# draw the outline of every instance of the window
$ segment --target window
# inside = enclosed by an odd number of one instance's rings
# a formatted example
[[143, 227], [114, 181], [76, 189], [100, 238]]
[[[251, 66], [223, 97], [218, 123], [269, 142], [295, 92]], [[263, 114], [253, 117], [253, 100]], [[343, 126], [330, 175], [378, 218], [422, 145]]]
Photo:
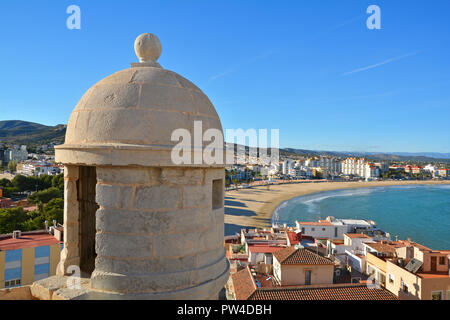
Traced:
[[212, 208], [214, 209], [218, 209], [223, 208], [224, 204], [223, 202], [224, 196], [223, 191], [224, 193], [223, 179], [216, 179], [218, 180], [213, 180], [212, 185]]
[[310, 285], [311, 283], [311, 275], [312, 271], [310, 270], [305, 270], [305, 285]]
[[311, 231], [315, 231], [315, 228], [311, 228]]
[[394, 279], [395, 279], [393, 275], [391, 274], [388, 275], [389, 281], [390, 284], [394, 284]]
[[323, 228], [322, 227], [322, 231], [325, 231], [327, 229]]
[[6, 288], [8, 288], [17, 287], [21, 285], [21, 279], [11, 279], [13, 280], [8, 280], [4, 282], [5, 289]]
[[450, 300], [450, 290], [447, 290], [447, 300]]
[[445, 257], [439, 257], [439, 264], [441, 265], [445, 265]]
[[384, 274], [380, 273], [379, 274], [379, 281], [384, 288], [386, 285], [386, 276]]
[[303, 226], [301, 230], [302, 234], [306, 233], [305, 232], [305, 228]]
[[409, 288], [407, 284], [401, 280], [401, 289], [403, 293], [408, 294], [409, 294]]
[[441, 291], [432, 291], [431, 294], [431, 300], [443, 300], [442, 298], [443, 292]]
[[334, 237], [337, 237], [338, 229], [336, 226], [334, 229]]

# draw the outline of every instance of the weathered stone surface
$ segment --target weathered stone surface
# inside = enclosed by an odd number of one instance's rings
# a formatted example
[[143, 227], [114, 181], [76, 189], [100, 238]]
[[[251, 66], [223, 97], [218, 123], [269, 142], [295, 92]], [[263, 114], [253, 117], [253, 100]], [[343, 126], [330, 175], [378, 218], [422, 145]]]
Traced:
[[170, 86], [181, 87], [180, 83], [175, 76], [166, 70], [162, 69], [156, 69], [152, 72], [148, 72], [145, 68], [138, 68], [132, 78], [132, 81], [144, 84], [146, 83], [151, 84], [155, 84], [161, 86]]
[[131, 201], [132, 191], [132, 187], [124, 187], [115, 185], [101, 184], [97, 184], [96, 189], [96, 201], [101, 207], [108, 208], [129, 208]]
[[180, 192], [179, 188], [175, 187], [161, 186], [155, 186], [151, 187], [137, 187], [134, 201], [133, 206], [138, 209], [172, 209], [177, 207], [180, 200]]
[[158, 257], [146, 259], [111, 258], [99, 256], [96, 259], [96, 263], [102, 271], [110, 272], [137, 274], [160, 273], [167, 273], [181, 271], [187, 271], [196, 269], [197, 265], [197, 255], [188, 255], [190, 256], [174, 257]]
[[21, 286], [23, 287], [19, 287], [4, 289], [0, 289], [0, 300], [31, 300], [35, 299], [31, 294], [30, 286]]
[[173, 257], [189, 255], [193, 254], [199, 251], [203, 251], [205, 249], [205, 245], [203, 241], [201, 233], [197, 232], [190, 232], [192, 233], [172, 234], [163, 234], [159, 236], [154, 239], [154, 252], [156, 256], [161, 257]]
[[195, 185], [202, 184], [203, 181], [204, 171], [203, 169], [192, 169], [186, 168], [188, 169], [172, 168], [163, 168], [160, 175], [159, 179], [161, 183], [165, 184], [186, 185]]
[[58, 289], [66, 286], [66, 278], [57, 276], [53, 276], [48, 278], [37, 281], [32, 284], [30, 288], [32, 296], [38, 299], [43, 300], [52, 300], [52, 296], [54, 291], [58, 290]]
[[[100, 207], [95, 214], [96, 229], [95, 248], [97, 254], [91, 285], [70, 291], [58, 280], [34, 285], [35, 294], [48, 299], [214, 299], [227, 280], [229, 265], [224, 255], [223, 240], [223, 191], [220, 184], [212, 180], [224, 179], [224, 165], [205, 163], [176, 164], [172, 157], [173, 146], [179, 142], [171, 139], [174, 130], [184, 128], [194, 137], [194, 121], [202, 121], [202, 133], [211, 128], [222, 130], [219, 118], [211, 102], [194, 84], [173, 72], [163, 69], [156, 61], [161, 49], [155, 36], [144, 33], [135, 43], [140, 62], [132, 64], [132, 68], [115, 73], [96, 84], [81, 99], [69, 121], [65, 144], [56, 148], [56, 161], [72, 166], [65, 176], [65, 246], [57, 272], [62, 275], [69, 265], [84, 263], [88, 245], [92, 245], [88, 233], [80, 237], [80, 229], [88, 229], [84, 223], [94, 216], [80, 215], [79, 210], [94, 204], [88, 195], [78, 195], [76, 166], [95, 166], [97, 182], [94, 199]], [[202, 155], [202, 148], [194, 148], [194, 156]]]
[[[169, 111], [151, 110], [150, 113], [149, 127], [150, 127], [149, 143], [151, 144], [172, 146], [178, 143], [178, 141], [172, 141], [172, 135], [176, 129], [185, 129], [191, 132], [191, 126], [190, 122], [186, 121], [186, 115], [182, 113]], [[166, 124], [163, 126], [159, 125], [162, 123]]]
[[140, 105], [141, 107], [153, 109], [160, 109], [165, 110], [172, 111], [191, 112], [189, 113], [195, 112], [195, 107], [194, 102], [192, 99], [190, 91], [180, 87], [174, 87], [162, 86], [154, 84], [142, 84], [142, 93]]
[[136, 235], [138, 236], [131, 235], [116, 234], [96, 233], [96, 253], [101, 256], [125, 258], [135, 257], [138, 258], [148, 258], [152, 257], [152, 246], [153, 238], [149, 236]]
[[199, 267], [201, 267], [209, 265], [225, 257], [225, 250], [222, 244], [222, 242], [219, 246], [213, 249], [205, 251], [202, 252], [197, 254], [197, 262]]
[[150, 234], [148, 233], [166, 233], [174, 231], [176, 218], [179, 215], [177, 211], [161, 212], [153, 212], [131, 211], [112, 209], [101, 209], [97, 211], [96, 218], [96, 223], [97, 229], [104, 232], [123, 233]]
[[[150, 125], [149, 118], [149, 112], [145, 110], [133, 109], [115, 109], [111, 110], [105, 110], [91, 111], [90, 115], [89, 126], [87, 133], [87, 140], [91, 143], [101, 143], [113, 141], [123, 143], [144, 144], [149, 142]], [[108, 136], [109, 140], [105, 140], [105, 135]]]
[[140, 168], [118, 167], [97, 167], [97, 180], [103, 183], [109, 183], [132, 184], [153, 184], [158, 182], [159, 170], [155, 168]]
[[137, 106], [138, 102], [140, 88], [138, 84], [123, 83], [119, 83], [111, 83], [99, 84], [95, 86], [95, 90], [92, 91], [90, 95], [85, 104], [83, 109], [110, 108], [128, 107], [132, 107]]
[[187, 79], [181, 76], [174, 72], [170, 71], [168, 71], [169, 73], [174, 75], [182, 87], [195, 91], [201, 92], [201, 91], [197, 86]]
[[122, 274], [98, 271], [94, 271], [91, 281], [92, 285], [95, 289], [120, 292], [126, 293], [152, 291], [158, 292], [177, 289], [180, 289], [193, 286], [197, 284], [197, 270], [192, 271], [187, 271], [170, 273], [148, 274], [135, 275], [133, 274]]
[[183, 208], [202, 207], [207, 207], [211, 208], [212, 202], [212, 198], [211, 189], [206, 186], [183, 186]]
[[196, 231], [198, 232], [209, 228], [213, 222], [211, 214], [209, 210], [205, 208], [194, 208], [181, 210], [176, 211], [174, 215], [173, 222], [177, 231], [181, 233], [184, 232], [191, 232]]

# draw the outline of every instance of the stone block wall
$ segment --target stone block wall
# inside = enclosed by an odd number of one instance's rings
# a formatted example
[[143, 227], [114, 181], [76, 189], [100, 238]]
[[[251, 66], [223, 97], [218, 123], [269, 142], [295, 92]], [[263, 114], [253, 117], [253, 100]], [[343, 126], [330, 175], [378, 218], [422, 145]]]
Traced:
[[[224, 184], [224, 169], [183, 168], [97, 167], [97, 176], [96, 201], [100, 207], [96, 215], [97, 232], [96, 237], [96, 266], [91, 281], [92, 288], [106, 292], [117, 292], [125, 294], [158, 294], [163, 298], [179, 298], [196, 299], [215, 298], [227, 280], [228, 266], [223, 246], [224, 224], [224, 205], [213, 210], [212, 201], [213, 180], [221, 180]], [[221, 283], [215, 280], [222, 277], [226, 278]]]

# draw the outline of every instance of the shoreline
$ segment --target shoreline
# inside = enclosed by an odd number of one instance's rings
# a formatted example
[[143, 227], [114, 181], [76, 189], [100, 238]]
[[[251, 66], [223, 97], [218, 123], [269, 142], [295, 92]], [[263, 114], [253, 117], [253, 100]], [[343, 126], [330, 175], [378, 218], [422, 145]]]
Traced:
[[271, 227], [271, 219], [275, 210], [284, 202], [293, 198], [301, 196], [320, 192], [347, 189], [353, 189], [388, 186], [425, 185], [450, 185], [450, 180], [428, 181], [415, 181], [381, 181], [359, 182], [327, 182], [305, 183], [296, 183], [277, 185], [271, 185], [269, 190], [264, 186], [256, 186], [251, 188], [227, 191], [225, 194], [225, 234], [229, 235], [240, 231], [241, 228], [248, 227]]

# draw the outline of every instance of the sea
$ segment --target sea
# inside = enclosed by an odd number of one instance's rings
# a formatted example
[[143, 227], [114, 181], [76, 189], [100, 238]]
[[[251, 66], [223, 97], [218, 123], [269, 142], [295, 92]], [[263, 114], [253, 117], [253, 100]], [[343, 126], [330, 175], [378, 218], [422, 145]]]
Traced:
[[321, 192], [298, 197], [285, 201], [276, 209], [272, 218], [273, 224], [277, 219], [280, 224], [286, 223], [291, 226], [295, 226], [295, 221], [316, 221], [332, 215], [336, 218], [363, 219], [376, 221], [378, 227], [391, 234], [391, 239], [408, 239], [426, 246], [434, 250], [450, 250], [450, 185], [411, 185], [407, 186], [392, 186], [349, 189]]

